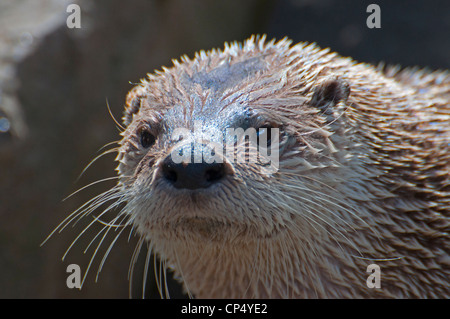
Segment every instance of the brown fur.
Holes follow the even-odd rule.
[[[120,182],[115,191],[128,203],[122,211],[151,247],[179,277],[188,292],[199,298],[271,297],[280,298],[450,297],[450,218],[450,105],[450,73],[419,70],[402,70],[361,64],[310,44],[301,43],[291,47],[289,40],[266,42],[264,38],[253,37],[242,44],[226,45],[223,51],[200,52],[191,60],[185,57],[144,80],[128,94],[124,122],[126,126],[118,155]],[[194,118],[215,125],[233,117],[248,116],[253,127],[260,127],[268,123],[282,131],[279,171],[268,175],[260,174],[258,164],[240,164],[225,160],[228,174],[221,184],[201,190],[173,189],[161,180],[160,163],[169,153],[175,142],[168,133],[177,126],[192,128]],[[379,264],[381,271],[381,288],[369,289],[366,284],[368,264]],[[156,138],[155,144],[146,150],[139,144],[138,132],[144,125]]]

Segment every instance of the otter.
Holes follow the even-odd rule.
[[[360,63],[309,43],[294,44],[288,39],[267,41],[265,36],[253,36],[242,43],[226,44],[223,50],[200,51],[191,59],[185,56],[144,79],[130,91],[126,99],[122,137],[117,148],[118,185],[78,212],[86,215],[106,201],[112,201],[111,207],[121,207],[118,217],[126,219],[152,251],[174,272],[188,294],[199,298],[450,298],[450,76],[448,72]],[[277,166],[261,159],[237,161],[235,156],[211,148],[210,144],[231,140],[234,145],[250,145],[249,138],[229,136],[229,128],[256,131],[256,149],[263,144],[277,153]],[[370,285],[372,264],[378,268],[378,286]],[[181,162],[174,159],[174,154],[187,155]],[[178,134],[179,128],[193,134]]]

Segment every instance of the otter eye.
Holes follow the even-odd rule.
[[[141,145],[145,148],[149,148],[150,147],[154,144],[156,139],[155,138],[147,129],[141,129],[139,135],[140,133],[140,141]]]
[[[272,127],[270,126],[263,126],[265,127],[260,127],[257,131],[257,142],[259,147],[270,147],[272,138],[271,133],[272,135]]]

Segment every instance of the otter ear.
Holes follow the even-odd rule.
[[[333,77],[326,80],[314,89],[314,92],[309,104],[320,109],[323,113],[331,117],[333,113],[332,107],[341,102],[346,102],[350,94],[350,86],[347,82],[343,80],[338,77]]]
[[[135,87],[127,94],[125,107],[124,114],[122,118],[123,123],[126,127],[127,126],[131,123],[133,116],[133,114],[136,114],[139,110],[141,106],[141,101],[143,97],[142,87],[136,86],[138,87]]]

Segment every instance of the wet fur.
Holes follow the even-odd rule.
[[[266,42],[264,38],[253,37],[243,43],[226,44],[224,50],[201,51],[192,59],[184,57],[173,66],[150,75],[128,93],[123,121],[125,128],[117,152],[119,183],[107,199],[115,206],[124,205],[116,221],[125,219],[142,238],[139,248],[146,243],[182,281],[187,292],[199,298],[342,298],[391,297],[400,298],[423,297],[450,298],[450,217],[450,105],[450,77],[448,72],[433,72],[415,69],[401,71],[395,68],[362,64],[311,44],[302,43],[292,46],[289,40]],[[192,128],[194,118],[223,128],[227,125],[257,127],[267,124],[281,129],[280,169],[272,175],[262,175],[258,164],[226,162],[228,172],[225,181],[201,191],[175,190],[162,180],[159,164],[176,142],[170,138],[170,132],[177,126]],[[368,265],[374,263],[381,267],[381,289],[369,289],[366,284]],[[141,147],[137,133],[143,125],[157,138],[155,144],[148,149]],[[96,208],[96,204],[80,211],[87,215]]]

